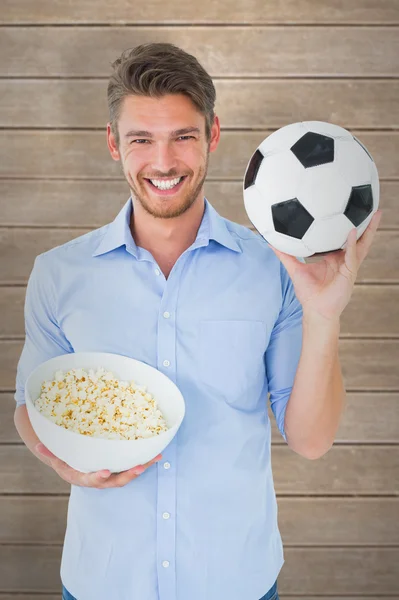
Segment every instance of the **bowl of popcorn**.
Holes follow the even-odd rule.
[[[181,392],[172,380],[152,366],[127,356],[100,352],[76,352],[58,356],[42,363],[31,372],[25,383],[25,397],[28,414],[33,428],[40,441],[59,458],[78,471],[92,472],[108,468],[112,473],[123,471],[148,462],[162,452],[175,436],[185,415],[185,403]]]

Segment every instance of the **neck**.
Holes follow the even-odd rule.
[[[204,198],[196,200],[189,209],[177,217],[168,219],[157,218],[145,211],[139,202],[132,195],[134,208],[132,215],[130,226],[131,232],[137,246],[146,249],[154,255],[165,255],[177,257],[185,251],[195,241],[203,216],[205,208]]]

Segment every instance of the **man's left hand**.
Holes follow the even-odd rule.
[[[293,283],[296,295],[303,308],[303,314],[320,317],[325,320],[336,322],[351,298],[358,271],[360,266],[367,255],[371,246],[381,219],[382,211],[377,210],[366,229],[360,238],[356,241],[356,228],[352,229],[348,235],[346,248],[324,255],[322,260],[314,263],[304,264],[295,257],[280,251],[268,244],[284,265]]]

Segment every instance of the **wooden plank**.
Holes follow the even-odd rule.
[[[298,455],[287,446],[274,446],[273,469],[276,493],[283,494],[314,494],[318,495],[351,494],[365,495],[372,494],[383,495],[389,493],[397,494],[399,490],[399,446],[335,446],[319,460],[309,461]]]
[[[9,543],[30,544],[34,543],[41,544],[63,544],[67,519],[68,497],[16,497],[0,496],[0,544]]]
[[[43,594],[30,591],[26,593],[19,594],[19,593],[0,593],[0,600],[60,600],[61,587],[57,595],[51,594]],[[355,598],[351,599],[351,598],[347,600],[359,600]],[[338,600],[346,600],[341,598]],[[369,598],[366,600],[374,600]],[[330,598],[329,600],[335,600]],[[311,600],[317,600],[316,598]]]
[[[122,50],[146,42],[172,42],[197,58],[212,77],[228,76],[241,77],[279,76],[288,77],[323,76],[343,76],[382,77],[398,75],[399,35],[396,27],[361,27],[353,26],[343,29],[335,26],[267,27],[257,26],[205,27],[166,26],[116,27],[3,27],[0,42],[0,76],[10,77],[75,76],[106,77],[110,72],[110,65],[120,55]],[[320,48],[329,48],[330,52],[320,52]]]
[[[113,6],[106,0],[69,0],[68,4],[60,3],[54,4],[53,0],[35,0],[34,4],[29,0],[3,0],[3,8],[0,19],[0,23],[9,24],[90,24],[150,24],[154,22],[166,24],[179,23],[197,24],[242,23],[258,25],[280,23],[293,24],[298,23],[315,24],[330,23],[353,24],[385,24],[399,23],[399,9],[396,0],[380,0],[376,2],[361,0],[345,5],[338,0],[289,0],[269,3],[266,11],[263,0],[255,0],[248,4],[241,4],[233,0],[226,0],[221,4],[206,0],[201,5],[201,12],[194,3],[181,3],[177,0],[170,0],[167,4],[161,0],[154,0],[142,4],[139,11],[132,11],[130,3],[118,2]]]
[[[34,263],[34,258],[39,254],[73,239],[77,238],[91,230],[91,228],[81,229],[62,229],[0,228],[0,284],[17,284],[26,283]],[[357,283],[397,283],[399,279],[399,237],[396,230],[385,231],[378,229],[368,255],[358,270]],[[310,257],[308,261],[315,261],[320,259]]]
[[[349,337],[353,336],[360,337],[396,336],[399,332],[399,286],[382,286],[376,285],[372,286],[355,284],[351,299],[341,315],[341,337]]]
[[[52,592],[61,594],[60,566],[62,550],[62,546],[37,546],[5,545],[0,547],[0,590],[6,592]]]
[[[399,393],[374,392],[370,393],[354,392],[347,392],[346,406],[336,438],[336,443],[399,443]],[[21,441],[14,424],[15,401],[13,392],[2,392],[0,396],[1,415],[0,424],[0,443],[13,443]],[[269,405],[268,411],[272,426],[272,443],[286,444],[277,428],[274,417]]]
[[[310,546],[316,545],[341,546],[352,545],[356,546],[367,545],[374,546],[399,545],[399,498],[392,499],[384,498],[341,498],[332,500],[328,498],[297,498],[293,499],[278,497],[278,516],[280,532],[285,545]]]
[[[387,546],[399,544],[399,498],[341,498],[337,499],[321,498],[294,498],[278,497],[278,517],[280,531],[285,545],[312,546]],[[68,496],[60,497],[0,497],[0,543],[41,544],[62,544],[64,540],[68,503]]]
[[[399,391],[399,372],[397,367],[399,352],[399,340],[359,339],[340,339],[339,346],[340,359],[345,386],[347,391]],[[17,365],[23,346],[23,341],[0,341],[0,391],[9,391],[15,389],[15,377]]]
[[[376,446],[334,446],[328,453],[318,460],[310,461],[293,452],[287,445],[282,446],[276,445],[273,449],[273,467],[276,492],[280,494],[332,496],[346,494],[356,494],[360,496],[398,494],[399,490],[399,445]],[[51,469],[40,461],[23,445],[0,445],[0,493],[18,494],[23,493],[68,493],[71,487]]]
[[[2,179],[0,183],[0,226],[86,227],[91,228],[99,227],[113,220],[131,194],[125,180],[103,181],[99,179],[95,181],[47,180],[22,180]],[[216,181],[206,181],[204,188],[205,196],[222,216],[247,227],[252,227],[245,210],[243,201],[242,182]],[[384,213],[378,229],[399,228],[399,212],[397,208],[399,193],[399,181],[381,181],[380,206]]]
[[[373,594],[378,596],[381,600],[385,594],[397,594],[399,587],[399,572],[397,567],[399,563],[399,548],[386,549],[382,548],[369,549],[350,548],[285,548],[285,562],[279,578],[279,590],[282,594],[311,596],[327,593],[333,595],[345,595],[356,594],[364,599]]]
[[[341,337],[399,337],[399,285],[361,285],[355,284],[351,300],[345,309],[341,317]],[[24,338],[25,334],[24,317],[24,305],[26,286],[20,287],[0,287],[0,338]]]
[[[346,405],[336,437],[336,442],[355,443],[361,442],[370,443],[378,442],[387,443],[397,443],[399,440],[399,396],[394,393],[389,394],[379,393],[352,393],[348,392],[346,400]]]
[[[287,547],[285,551],[285,564],[279,576],[279,593],[289,595],[322,595],[327,589],[331,600],[331,595],[342,596],[359,595],[364,598],[374,593],[380,599],[389,594],[394,595],[398,589],[398,578],[399,548],[293,548]],[[0,547],[0,576],[1,586],[4,591],[28,592],[29,591],[58,593],[60,588],[60,573],[61,547],[43,546],[19,546],[8,545]]]
[[[315,120],[334,122],[348,128],[381,128],[394,126],[399,120],[399,110],[396,100],[398,96],[399,81],[389,79],[367,80],[347,79],[326,80],[310,79],[280,80],[215,79],[214,83],[216,90],[215,110],[224,128],[257,129],[277,128],[294,121]],[[105,80],[76,80],[60,79],[56,82],[46,79],[0,79],[0,94],[2,101],[0,116],[0,126],[13,128],[28,127],[58,127],[103,128],[108,120]],[[388,143],[397,133],[383,133]],[[392,157],[389,164],[395,165]]]
[[[0,131],[0,143],[2,147],[7,148],[7,152],[2,152],[0,166],[0,178],[84,179],[114,179],[124,184],[124,189],[128,189],[119,164],[112,160],[108,151],[104,132],[90,131],[36,131]],[[271,134],[273,130],[254,131],[222,131],[217,152],[210,154],[208,174],[209,179],[237,180],[242,181],[246,167],[251,156],[262,141]],[[365,132],[351,130],[368,148],[376,161],[380,179],[399,179],[399,166],[396,157],[399,152],[399,132]],[[242,189],[238,195],[242,200]],[[47,185],[43,182],[43,191]]]
[[[336,437],[336,444],[360,443],[398,443],[399,439],[399,395],[395,393],[387,393],[375,392],[371,393],[353,392],[347,392],[346,405]],[[269,404],[268,411],[272,426],[272,443],[285,445],[285,442],[278,429]],[[7,442],[14,433],[7,433],[3,440]],[[14,410],[11,402],[8,411]]]
[[[60,600],[61,588],[57,595],[51,594],[38,594],[34,592],[28,591],[30,592],[20,594],[16,593],[0,593],[0,600]],[[356,600],[355,598],[352,600]],[[370,600],[369,598],[366,600]]]

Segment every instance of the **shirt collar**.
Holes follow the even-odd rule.
[[[101,255],[125,245],[127,251],[139,259],[139,249],[136,244],[130,230],[130,223],[133,206],[132,198],[130,197],[113,221],[109,223],[104,234],[92,255],[93,257]],[[233,237],[227,226],[225,219],[219,215],[205,197],[205,209],[202,221],[196,237],[195,246],[198,247],[207,245],[211,239],[232,250],[238,252],[243,252]]]

